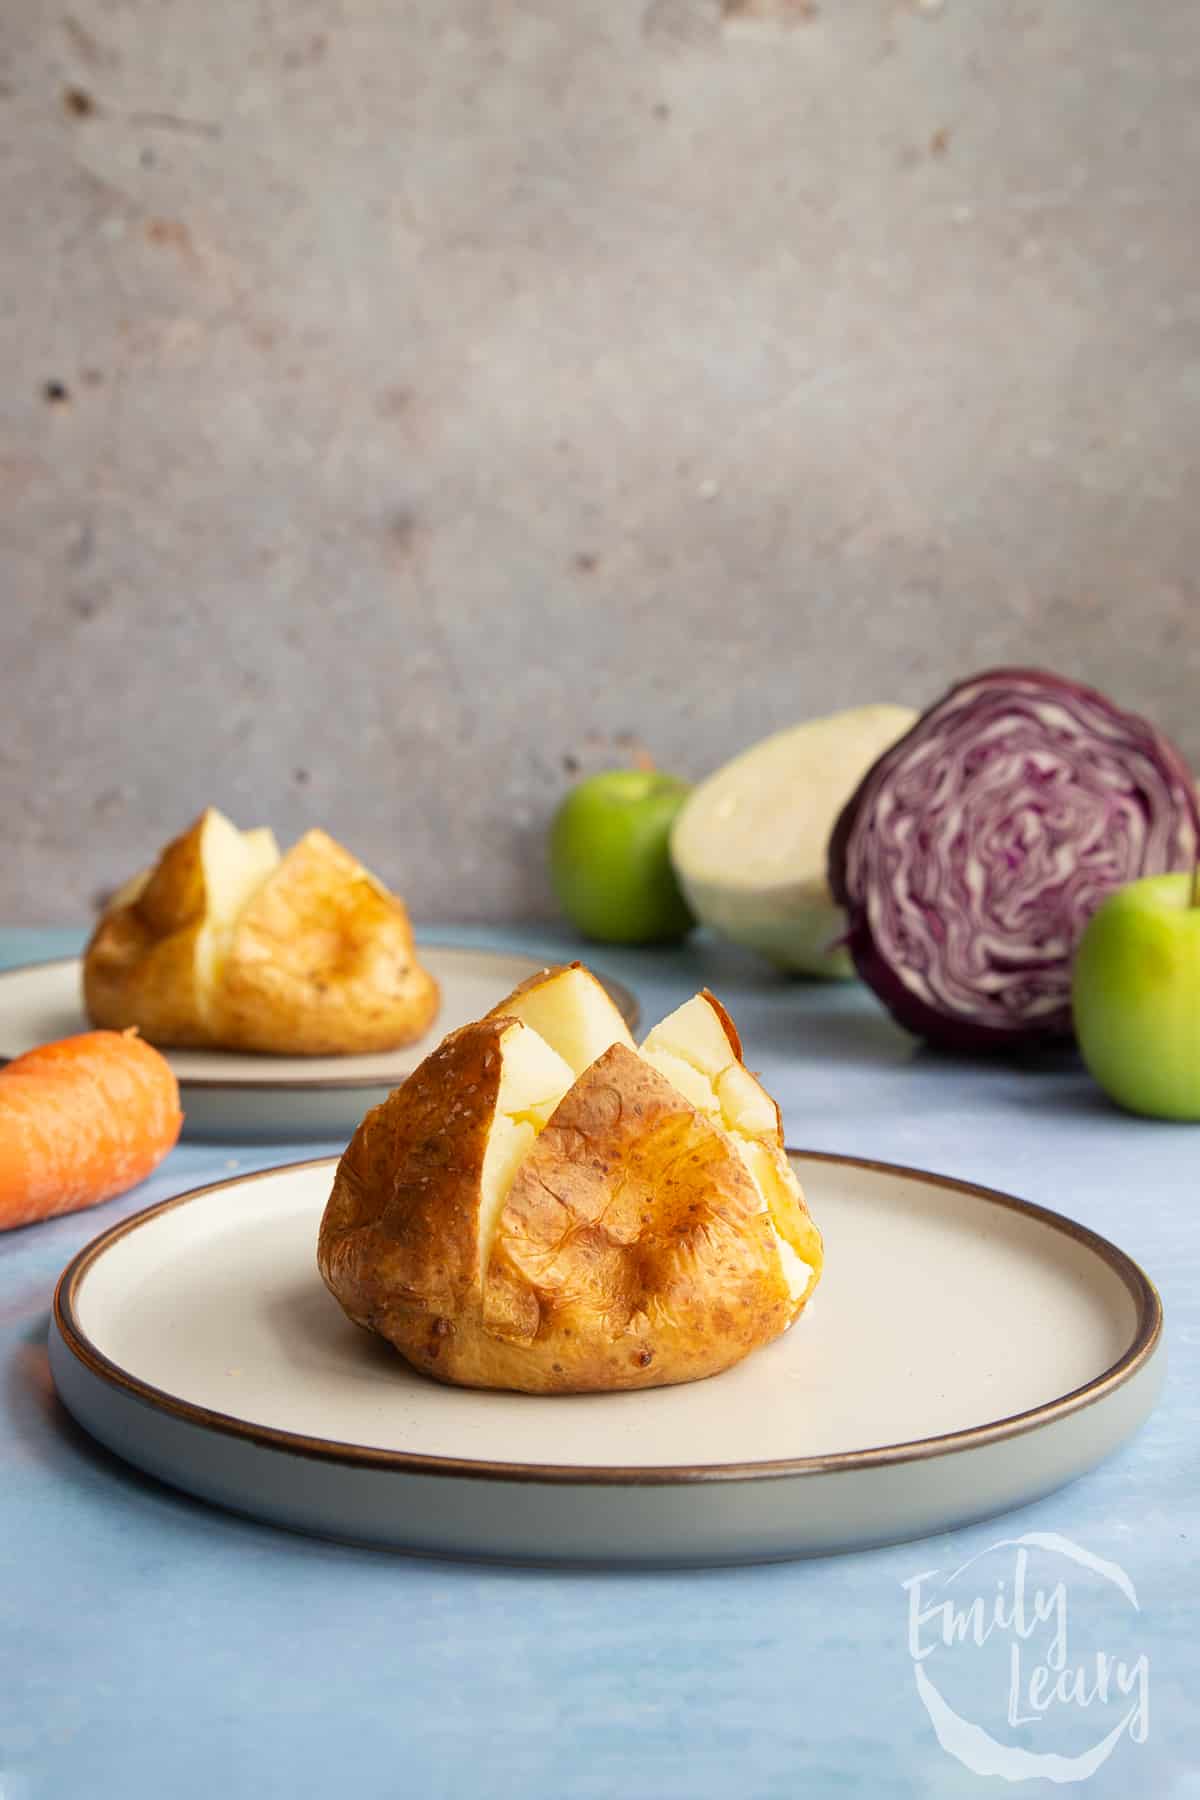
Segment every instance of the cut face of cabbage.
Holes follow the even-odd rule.
[[[909,708],[875,704],[816,719],[772,735],[726,764],[695,789],[676,820],[670,845],[676,874],[693,909],[705,924],[789,970],[827,977],[853,975],[853,967],[846,951],[829,949],[846,931],[845,916],[829,892],[826,869],[829,836],[839,812],[871,764],[911,726],[918,715]]]
[[[1006,1051],[1070,1036],[1071,1032],[1071,961],[1088,920],[1106,895],[1143,876],[1192,868],[1200,838],[1200,817],[1193,777],[1179,751],[1146,721],[1123,711],[1101,693],[1044,671],[999,668],[956,685],[874,764],[848,802],[830,840],[832,890],[847,910],[849,946],[859,972],[903,1027],[947,1049]]]

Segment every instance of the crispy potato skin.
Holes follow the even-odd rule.
[[[92,1024],[118,1028],[136,1026],[150,1042],[166,1047],[207,1048],[297,1056],[367,1054],[397,1047],[421,1037],[436,1016],[440,998],[436,982],[418,962],[408,913],[401,900],[388,892],[345,850],[323,831],[311,831],[285,855],[238,915],[210,991],[199,977],[196,950],[206,923],[208,899],[201,853],[202,818],[165,850],[141,890],[112,906],[99,922],[82,959],[84,1004]]]
[[[739,1032],[730,1014],[712,991],[706,987],[700,990],[700,997],[708,1001],[715,1012],[728,1039],[733,1056],[739,1061],[743,1061],[743,1047]]]
[[[486,1270],[479,1268],[477,1233],[481,1172],[499,1088],[504,1018],[489,1018],[452,1034],[412,1077],[364,1119],[340,1163],[320,1230],[317,1265],[348,1316],[387,1339],[417,1368],[447,1383],[539,1393],[607,1391],[668,1385],[716,1374],[782,1333],[795,1314],[762,1202],[733,1144],[636,1053],[615,1044],[577,1079],[520,1166],[500,1217]]]
[[[367,1054],[392,1048],[423,1036],[436,1014],[440,998],[436,982],[417,962],[409,915],[401,900],[381,887],[354,858],[323,831],[312,830],[293,847],[238,917],[221,984],[218,1013],[221,1042],[249,1051],[299,1055]]]
[[[571,969],[583,968],[583,964],[577,960],[567,964],[548,964],[523,980],[500,1002],[490,1010],[486,1017],[490,1018],[511,1017],[506,1009],[530,992],[546,984],[550,979]]]
[[[125,903],[120,896],[99,921],[83,957],[83,993],[86,1012],[93,1026],[116,1029],[135,1027],[153,1044],[203,1048],[211,1043],[210,1027],[195,975],[195,948],[205,915],[205,887],[200,855],[199,821],[165,847],[155,867]]]
[[[488,1020],[455,1030],[387,1100],[366,1114],[340,1161],[318,1235],[318,1265],[324,1280],[353,1321],[396,1343],[401,1340],[418,1350],[422,1367],[438,1359],[450,1317],[457,1315],[462,1298],[478,1286],[478,1211],[483,1165],[500,1085],[501,1040],[510,1020]]]

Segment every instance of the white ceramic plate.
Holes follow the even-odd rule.
[[[365,1112],[405,1078],[450,1030],[480,1017],[527,977],[546,966],[545,960],[518,954],[417,943],[422,960],[441,985],[441,1008],[429,1032],[417,1042],[396,1051],[367,1057],[296,1058],[185,1050],[165,1051],[181,1085],[187,1135],[239,1139],[285,1139],[349,1136]],[[81,966],[78,958],[69,958],[0,971],[0,1063],[40,1044],[89,1028],[81,1006]],[[638,1021],[638,1005],[632,994],[617,982],[600,977],[632,1029]]]
[[[685,1386],[618,1395],[537,1397],[447,1389],[411,1371],[389,1347],[348,1323],[315,1271],[315,1241],[334,1166],[328,1159],[221,1183],[151,1208],[101,1235],[65,1270],[56,1294],[49,1353],[65,1405],[94,1436],[137,1466],[206,1500],[289,1528],[399,1549],[520,1560],[667,1564],[776,1559],[917,1537],[1029,1501],[1076,1477],[1114,1450],[1149,1415],[1163,1379],[1160,1301],[1141,1270],[1106,1240],[1056,1215],[991,1191],[885,1165],[803,1154],[793,1160],[827,1244],[827,1274],[810,1309],[786,1337],[719,1377]]]

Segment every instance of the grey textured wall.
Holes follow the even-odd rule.
[[[1194,0],[465,0],[5,0],[0,13],[2,663],[0,918],[72,920],[209,800],[288,835],[324,822],[404,890],[419,916],[500,917],[548,910],[541,833],[569,766],[625,760],[632,745],[693,776],[772,727],[855,700],[932,698],[951,677],[1005,658],[1033,661],[1091,678],[1168,728],[1199,759],[1200,21]]]

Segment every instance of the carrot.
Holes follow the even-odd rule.
[[[176,1142],[182,1122],[177,1081],[165,1057],[130,1031],[96,1030],[49,1043],[19,1056],[0,1070],[0,1231],[102,1203],[145,1179]]]

